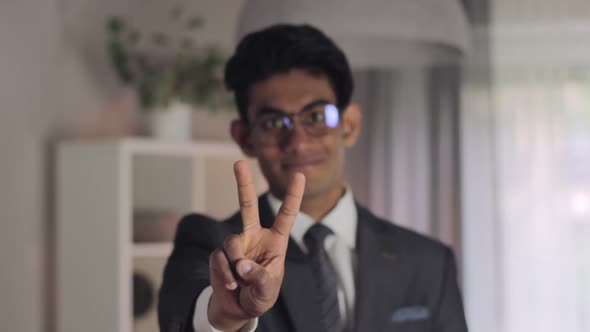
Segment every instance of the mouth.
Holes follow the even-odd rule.
[[[323,158],[306,158],[304,159],[290,160],[282,162],[281,166],[285,171],[292,172],[299,171],[297,172],[307,173],[314,168],[318,166],[323,162]]]

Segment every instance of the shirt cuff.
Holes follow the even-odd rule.
[[[196,332],[224,332],[214,328],[208,319],[208,306],[213,290],[211,286],[209,286],[202,291],[197,299],[195,310],[193,317],[193,327]],[[257,327],[258,323],[258,319],[254,318],[249,321],[246,325],[239,330],[241,332],[254,332]]]

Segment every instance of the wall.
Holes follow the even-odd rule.
[[[0,182],[0,217],[2,221],[0,235],[0,250],[2,269],[0,282],[0,331],[41,331],[44,322],[45,281],[52,278],[47,275],[46,238],[50,211],[46,197],[48,177],[46,138],[52,135],[62,116],[62,100],[64,83],[63,66],[61,56],[63,43],[59,21],[57,1],[16,0],[1,2],[0,7],[0,38],[2,45],[0,56]]]
[[[113,136],[129,134],[137,129],[139,120],[133,110],[134,103],[130,95],[117,84],[105,60],[100,33],[105,15],[123,10],[138,10],[140,1],[3,0],[0,5],[0,132],[0,288],[0,331],[53,331],[55,304],[54,274],[56,261],[54,255],[53,166],[52,150],[57,140],[77,136]],[[241,1],[207,1],[195,3],[230,20],[237,15]],[[211,29],[204,34],[206,39],[213,30],[228,37],[233,36],[233,26],[224,20],[211,20]]]
[[[52,150],[57,140],[79,136],[113,136],[129,134],[137,130],[138,122],[137,114],[132,111],[134,104],[132,99],[116,82],[105,61],[100,35],[105,14],[124,12],[131,13],[143,7],[160,5],[165,2],[138,0],[3,0],[0,5],[0,133],[0,292],[0,331],[53,331],[55,308],[54,274],[56,261],[54,255],[55,231],[53,185],[53,163]],[[200,8],[206,8],[223,19],[211,20],[209,27],[201,36],[205,41],[223,36],[222,46],[230,48],[234,29],[232,23],[243,1],[227,0],[186,1]],[[369,142],[365,136],[348,159],[351,163],[347,173],[356,175],[353,185],[361,201],[366,201],[368,196],[368,174],[364,163],[354,161],[365,160],[369,154]],[[359,88],[356,95],[360,98],[370,93]],[[365,133],[370,132],[366,122]],[[359,87],[364,85],[360,77]]]

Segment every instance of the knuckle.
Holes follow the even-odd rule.
[[[286,193],[286,197],[292,200],[298,201],[300,200],[300,196],[293,192],[293,190],[288,190]]]
[[[255,292],[254,290],[250,290],[248,293],[248,302],[251,303],[251,306],[248,306],[245,311],[251,317],[258,317],[264,313],[267,309],[269,306],[266,302],[266,301],[260,298],[254,294]]]
[[[221,250],[222,249],[216,249],[210,254],[209,259],[209,263],[212,267],[216,266],[220,259],[221,257],[219,256],[224,254],[223,253]]]
[[[243,226],[243,231],[248,231],[260,229],[262,227],[259,225],[259,221],[258,223],[251,222],[253,223],[245,223]]]
[[[225,283],[229,283],[234,281],[234,278],[231,272],[227,271],[223,273],[222,272],[221,276],[224,282]]]
[[[231,263],[235,263],[243,254],[241,249],[242,247],[242,236],[234,234],[228,236],[224,239],[222,251],[223,255],[226,257],[227,261]]]
[[[262,273],[265,271],[260,271],[262,272],[257,275],[257,283],[259,287],[263,288],[269,285],[270,278],[269,277],[267,273]]]
[[[252,179],[249,176],[249,174],[242,174],[239,181],[238,182],[238,189],[243,190],[243,189],[247,189],[253,185]]]
[[[291,207],[286,206],[282,205],[284,206],[281,206],[280,211],[281,214],[286,215],[292,217],[296,216],[298,211],[295,209],[289,208]]]
[[[255,200],[253,199],[241,199],[239,203],[241,208],[243,208],[247,209],[251,208],[255,206]]]
[[[223,246],[223,247],[227,249],[231,249],[232,248],[238,244],[237,241],[241,240],[240,239],[239,235],[233,234],[228,236],[224,239]]]
[[[224,266],[224,262],[227,260],[222,250],[218,249],[217,248],[209,257],[209,266],[210,270],[217,271],[222,271]]]
[[[284,232],[281,228],[275,227],[277,228],[273,228],[273,231],[279,235],[283,237],[288,237],[289,235],[289,233]]]
[[[273,305],[276,300],[277,295],[272,291],[268,289],[254,288],[250,288],[250,291],[248,295],[250,300],[254,305],[258,312],[259,311],[264,312],[268,307]]]

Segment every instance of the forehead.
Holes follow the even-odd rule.
[[[324,75],[313,75],[303,70],[296,69],[283,74],[275,75],[268,79],[254,84],[250,90],[248,111],[250,116],[254,116],[259,109],[265,107],[273,107],[289,113],[296,112],[309,103],[319,99],[323,99],[336,104],[336,97],[328,78]]]

